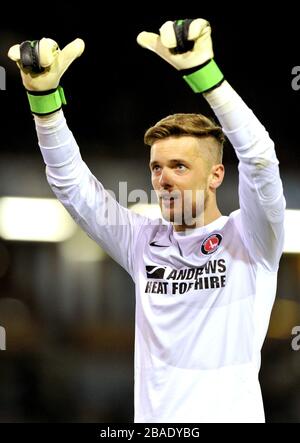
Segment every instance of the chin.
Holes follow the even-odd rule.
[[[164,211],[162,210],[161,212],[163,219],[169,222],[173,222],[173,214],[168,213],[170,212]]]
[[[162,209],[161,211],[162,215],[163,218],[167,221],[172,223],[179,224],[181,225],[183,222],[183,214],[174,212],[175,211],[171,209],[171,210]]]

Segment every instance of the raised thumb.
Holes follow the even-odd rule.
[[[62,75],[63,74],[70,64],[83,53],[85,46],[85,44],[83,40],[79,38],[77,38],[63,48],[59,54],[59,62]]]
[[[139,45],[152,51],[157,52],[159,51],[160,42],[160,38],[158,34],[142,31],[144,32],[139,33],[137,37],[137,41]]]
[[[137,41],[139,45],[152,51],[159,55],[162,58],[172,65],[177,69],[178,69],[177,65],[175,64],[172,56],[168,48],[164,46],[163,45],[161,41],[161,37],[158,35],[154,33],[145,32],[145,31],[140,33],[137,37]]]

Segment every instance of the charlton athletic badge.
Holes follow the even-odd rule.
[[[217,250],[220,245],[222,241],[222,236],[219,234],[213,234],[211,235],[203,241],[201,248],[201,252],[205,255],[209,255],[213,253]]]

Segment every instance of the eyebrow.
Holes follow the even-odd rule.
[[[192,164],[185,159],[172,159],[167,161],[168,164],[173,165],[180,163],[190,165]],[[159,164],[159,161],[155,160],[149,162],[149,167],[152,168],[154,166]]]

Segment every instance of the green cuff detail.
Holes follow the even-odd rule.
[[[65,106],[66,102],[63,87],[59,86],[55,91],[48,94],[42,95],[34,95],[28,91],[27,94],[30,105],[30,110],[31,108],[32,113],[42,115],[53,113],[61,108],[64,103]]]
[[[213,88],[219,84],[224,80],[224,76],[213,59],[202,68],[191,74],[183,76],[184,79],[192,89],[196,93],[203,93]]]

